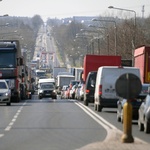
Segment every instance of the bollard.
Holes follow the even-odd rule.
[[[123,118],[123,134],[121,138],[122,143],[133,143],[134,141],[134,139],[132,135],[132,105],[128,99],[127,102],[124,104],[123,109],[123,115],[124,113]]]

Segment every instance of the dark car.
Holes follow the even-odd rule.
[[[84,90],[84,105],[88,106],[89,105],[87,104],[92,102],[93,104],[94,100],[95,87],[96,79],[97,71],[93,71],[89,72],[85,83]]]
[[[138,120],[139,116],[138,111],[143,101],[148,93],[148,90],[149,84],[142,84],[142,88],[141,92],[138,97],[130,99],[130,101],[132,105],[132,119],[134,120]],[[120,120],[123,124],[123,107],[127,100],[123,98],[119,98],[119,100],[117,102],[117,121],[120,122]]]
[[[139,129],[140,131],[144,131],[146,133],[150,133],[150,93],[149,93],[144,100],[141,105],[138,111],[139,115],[138,122]]]
[[[69,85],[71,89],[74,85],[77,85],[81,82],[77,80],[71,80]]]
[[[45,97],[49,97],[53,99],[56,99],[57,94],[56,96],[56,91],[55,87],[53,83],[45,83],[41,84],[40,88],[38,88],[38,98],[40,99]]]

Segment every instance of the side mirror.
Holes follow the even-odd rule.
[[[148,93],[150,96],[150,85],[148,88]]]

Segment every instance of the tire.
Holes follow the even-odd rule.
[[[121,118],[120,116],[121,120],[122,125],[123,123],[123,108],[121,111]]]
[[[144,126],[140,121],[139,119],[138,122],[138,127],[139,131],[144,131]]]
[[[97,111],[97,104],[94,104],[94,110]]]
[[[75,99],[75,94],[72,94],[72,99]]]
[[[97,111],[100,112],[102,111],[102,106],[98,104],[97,107]]]
[[[84,100],[84,105],[87,106],[88,106],[88,101],[86,100]]]
[[[9,102],[8,101],[7,106],[10,106],[12,104]]]
[[[120,118],[119,113],[117,109],[117,121],[120,122],[121,122],[121,116]]]
[[[144,132],[146,133],[150,133],[150,123],[146,120],[148,119],[145,119],[144,128]]]
[[[38,98],[41,99],[43,98],[39,95]]]

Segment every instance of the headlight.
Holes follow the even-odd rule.
[[[43,93],[43,90],[40,90],[40,93]]]
[[[4,95],[2,96],[8,96],[10,94],[7,92],[2,94]]]

